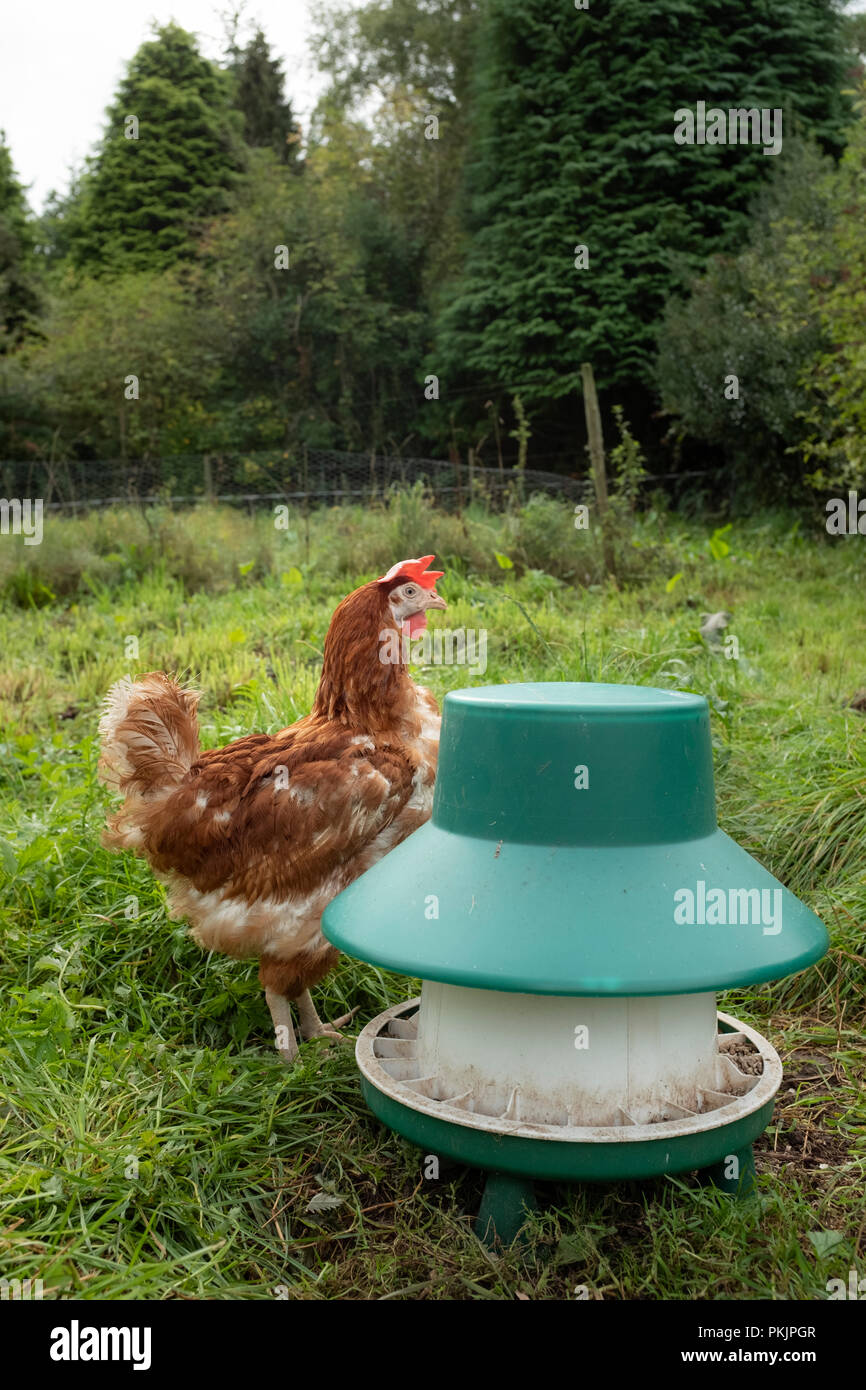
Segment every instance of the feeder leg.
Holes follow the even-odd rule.
[[[530,1180],[509,1174],[490,1172],[487,1177],[481,1205],[475,1224],[475,1234],[490,1249],[498,1243],[509,1246],[515,1240],[529,1213],[537,1208],[534,1186]]]
[[[726,1156],[724,1159],[702,1171],[702,1179],[720,1190],[739,1199],[745,1199],[754,1193],[756,1186],[756,1175],[752,1145],[750,1144],[741,1150]]]

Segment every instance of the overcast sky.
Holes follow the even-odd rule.
[[[131,56],[150,35],[151,21],[166,22],[172,19],[199,37],[202,52],[214,59],[223,52],[223,26],[218,15],[231,7],[231,0],[146,0],[145,4],[129,4],[121,0],[5,0],[0,48],[0,129],[5,129],[17,175],[29,187],[29,202],[38,212],[51,188],[66,189],[69,166],[80,162],[101,135],[105,112]],[[275,53],[284,60],[287,93],[304,126],[322,84],[306,54],[309,25],[307,0],[247,0],[245,18],[260,21]]]
[[[198,35],[203,53],[214,59],[221,54],[223,27],[218,14],[229,7],[232,0],[149,0],[144,6],[120,0],[17,0],[7,0],[3,17],[3,42],[0,46],[0,130],[4,128],[19,179],[30,186],[28,195],[34,210],[40,210],[49,190],[67,188],[69,167],[79,163],[101,136],[105,112],[128,61],[149,36],[151,19],[164,23],[171,19]],[[288,94],[304,126],[322,85],[305,49],[309,26],[307,0],[247,0],[246,18],[260,21],[275,52],[284,60]],[[866,10],[866,0],[852,0],[849,11]]]

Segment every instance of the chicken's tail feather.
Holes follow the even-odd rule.
[[[132,680],[125,678],[115,683],[106,696],[99,727],[101,743],[99,774],[102,782],[135,800],[148,800],[177,786],[184,778],[200,753],[196,710],[200,696],[198,691],[182,687],[161,672],[154,672]]]

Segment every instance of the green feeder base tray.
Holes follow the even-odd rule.
[[[751,1145],[768,1125],[783,1072],[775,1050],[761,1035],[726,1014],[718,1014],[720,1033],[743,1033],[762,1057],[763,1069],[751,1090],[690,1117],[642,1125],[588,1126],[547,1125],[464,1111],[435,1096],[435,1086],[427,1086],[430,1095],[412,1087],[412,1079],[399,1079],[387,1068],[394,1065],[386,1043],[394,1037],[405,1038],[420,1004],[417,998],[394,1006],[370,1022],[358,1037],[356,1051],[365,1102],[380,1121],[426,1152],[490,1172],[476,1229],[481,1239],[511,1242],[534,1204],[532,1180],[606,1182],[645,1178],[704,1169],[707,1181],[732,1195],[746,1197],[754,1190],[754,1164]]]

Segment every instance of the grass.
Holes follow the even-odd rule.
[[[804,535],[791,517],[755,517],[708,545],[716,524],[650,512],[619,535],[620,587],[600,582],[597,537],[574,529],[568,509],[546,502],[493,517],[476,505],[463,518],[430,513],[418,491],[375,509],[297,515],[279,532],[269,518],[217,511],[112,515],[48,523],[42,548],[0,538],[4,644],[0,660],[0,991],[0,1277],[42,1278],[47,1298],[662,1299],[826,1298],[826,1281],[863,1267],[866,1065],[863,1048],[866,897],[866,716],[846,703],[865,683],[864,557],[859,539]],[[144,863],[99,847],[107,797],[95,778],[98,700],[119,674],[160,668],[190,672],[203,689],[203,741],[213,746],[254,729],[276,729],[309,709],[329,615],[338,598],[400,557],[435,549],[444,562],[449,625],[488,629],[488,682],[567,679],[630,682],[702,691],[711,702],[720,824],[820,912],[831,931],[832,951],[818,966],[792,979],[723,997],[719,1004],[768,1034],[787,1070],[771,1125],[758,1144],[759,1197],[737,1205],[691,1176],[605,1187],[544,1186],[526,1246],[491,1255],[471,1235],[483,1176],[444,1164],[432,1179],[421,1154],[371,1119],[361,1100],[351,1045],[306,1044],[294,1070],[277,1062],[255,964],[205,956],[166,915],[164,895]],[[414,983],[348,959],[316,992],[322,1016],[359,1004],[361,1021],[407,995]],[[697,633],[702,611],[731,610],[740,660],[708,653]],[[473,680],[462,667],[438,667],[421,673],[438,695]]]

